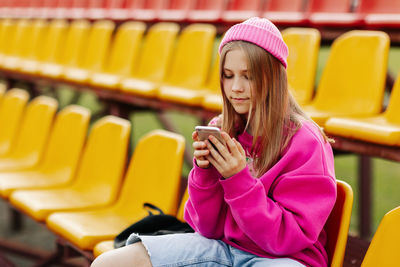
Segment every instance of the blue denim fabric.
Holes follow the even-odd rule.
[[[244,251],[235,248],[219,240],[209,239],[202,236],[196,233],[188,233],[186,234],[176,234],[157,236],[140,236],[144,245],[149,253],[153,267],[175,267],[186,266],[209,267],[221,266],[236,267],[254,267],[305,267],[302,264],[294,260],[287,258],[272,259],[260,257]],[[126,241],[128,246],[130,243],[130,239],[134,240],[134,234]]]

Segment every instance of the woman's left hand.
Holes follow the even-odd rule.
[[[209,136],[209,140],[206,141],[207,147],[210,152],[211,153],[205,157],[219,172],[224,178],[228,178],[234,175],[242,170],[246,167],[246,157],[245,152],[243,148],[239,142],[235,139],[230,137],[226,132],[221,132],[222,137],[225,141],[225,145],[221,143],[218,139],[213,136]],[[214,144],[215,148],[213,146],[210,141]]]

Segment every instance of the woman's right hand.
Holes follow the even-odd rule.
[[[203,141],[199,141],[198,139],[198,135],[196,131],[195,130],[192,134],[194,152],[194,156],[196,161],[197,166],[201,168],[207,168],[210,166],[210,162],[204,157],[208,155],[209,155],[210,151],[209,151],[205,142]]]

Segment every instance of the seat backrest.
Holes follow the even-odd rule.
[[[389,122],[396,123],[400,123],[400,115],[399,117],[400,111],[400,71],[397,76],[396,80],[391,92],[390,97],[389,103],[385,112],[385,116]]]
[[[334,111],[351,116],[352,115],[369,115],[376,114],[381,111],[384,91],[387,68],[388,53],[390,44],[390,39],[386,33],[377,31],[368,31],[354,30],[346,33],[337,38],[332,45],[331,50],[322,74],[315,96],[312,103],[317,109],[330,112]]]
[[[163,210],[166,214],[176,214],[183,159],[185,140],[182,135],[162,130],[154,130],[141,138],[136,146],[128,168],[118,205],[123,206],[127,209],[137,210],[141,211],[143,203],[148,202],[155,205]]]
[[[75,171],[86,138],[88,126],[90,119],[90,112],[88,109],[81,106],[73,105],[69,105],[59,112],[56,116],[54,124],[51,131],[41,165],[41,169],[45,172],[61,171],[68,172],[71,174],[64,177],[70,177]]]
[[[310,28],[286,28],[282,33],[283,38],[289,49],[289,55],[287,59],[288,65],[287,69],[288,83],[290,89],[298,103],[303,104],[310,102],[314,93],[314,89],[315,79],[318,61],[318,57],[320,45],[320,34],[318,30]]]
[[[260,9],[262,1],[260,0],[230,0],[232,1],[228,1],[227,10],[232,11],[247,11],[251,10],[252,11],[256,11]]]
[[[29,99],[29,94],[25,90],[19,89],[11,89],[5,93],[0,102],[0,156],[4,155],[9,153],[15,141],[15,137],[17,134],[24,112],[25,106]]]
[[[196,10],[200,11],[204,10],[211,11],[222,11],[225,6],[226,1],[222,0],[196,0],[192,9],[192,10]]]
[[[161,22],[156,24],[151,27],[145,37],[143,47],[141,50],[139,58],[139,63],[134,65],[132,71],[132,76],[150,80],[152,81],[161,82],[165,77],[168,67],[170,63],[177,35],[180,29],[178,24],[174,23]]]
[[[47,31],[42,41],[38,42],[35,53],[37,55],[36,60],[43,62],[54,63],[57,59],[57,54],[62,52],[58,52],[62,46],[63,41],[65,40],[64,35],[65,37],[68,27],[68,23],[64,20],[53,20],[49,23]]]
[[[373,237],[369,247],[364,258],[360,267],[390,266],[398,266],[400,259],[399,249],[400,239],[400,232],[399,228],[400,222],[400,207],[398,207],[385,214],[378,227]]]
[[[61,49],[57,49],[57,56],[56,63],[60,64],[64,66],[77,66],[82,59],[84,48],[87,44],[88,35],[90,30],[91,25],[88,21],[84,20],[75,20],[71,22],[66,35],[65,40],[60,48]]]
[[[217,94],[221,94],[220,77],[220,58],[219,53],[216,53],[215,58],[213,63],[207,80],[206,87],[208,89],[212,92]]]
[[[174,55],[169,73],[168,73],[166,82],[173,85],[183,86],[187,86],[191,88],[200,87],[204,86],[210,66],[213,44],[215,38],[216,30],[215,26],[208,24],[191,24],[184,29],[180,35],[177,47]]]
[[[7,55],[12,56],[18,56],[22,54],[28,44],[26,42],[27,37],[30,35],[31,24],[32,23],[27,20],[23,19],[21,19],[16,22],[15,33],[10,36],[9,38],[10,46],[6,46],[8,47],[8,51]]]
[[[303,11],[305,7],[304,5],[304,1],[302,0],[269,0],[265,5],[264,11],[269,12],[267,11],[276,12],[299,12]]]
[[[22,52],[20,56],[25,59],[37,59],[44,49],[43,45],[44,39],[47,33],[48,27],[48,23],[44,20],[38,19],[40,20],[35,20],[31,23],[30,27],[29,32],[26,39],[24,40],[28,43],[27,44]]]
[[[78,61],[78,67],[81,68],[93,71],[99,71],[103,70],[106,57],[113,31],[114,31],[115,25],[112,21],[106,20],[101,20],[93,23],[88,38],[87,42],[84,46],[82,57],[82,61]]]
[[[80,160],[76,177],[74,181],[74,185],[75,189],[85,193],[93,202],[100,203],[109,203],[115,200],[120,188],[127,156],[128,145],[130,136],[131,125],[129,121],[121,118],[110,115],[102,118],[95,123],[92,127],[84,149],[83,154]]]
[[[347,242],[348,233],[350,222],[352,210],[353,200],[353,192],[351,186],[345,182],[337,179],[337,198],[333,209],[325,225],[325,229],[327,234],[327,241],[326,248],[329,262],[328,266],[335,267],[341,267],[343,263],[344,256]]]
[[[363,1],[359,1],[359,5],[358,12],[361,13],[365,14],[386,13],[399,13],[400,11],[400,1],[396,0],[361,0]]]
[[[38,163],[43,153],[51,128],[58,105],[57,101],[53,98],[45,96],[40,96],[33,99],[27,106],[15,144],[15,148],[10,156],[10,157],[15,158],[27,159],[27,162],[32,165]]]
[[[184,221],[184,211],[185,205],[189,197],[189,194],[187,189],[186,189],[183,196],[182,197],[178,210],[177,214],[177,218],[182,221]]]
[[[105,68],[105,72],[110,73],[126,76],[131,72],[132,66],[133,64],[137,63],[137,58],[139,53],[139,49],[141,44],[143,35],[146,29],[146,24],[142,22],[134,22],[130,21],[123,24],[119,27],[115,36],[113,40],[112,44]]]
[[[351,12],[352,4],[353,0],[311,0],[310,7],[310,11],[311,13],[315,12],[332,13],[338,12],[339,13],[344,13]]]

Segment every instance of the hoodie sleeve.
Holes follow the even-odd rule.
[[[227,205],[224,201],[222,188],[219,182],[221,176],[217,170],[213,167],[206,169],[199,168],[194,162],[194,166],[189,175],[188,186],[189,198],[185,206],[184,218],[189,225],[197,232],[208,238],[219,239],[223,237],[223,232],[224,222],[226,215]]]
[[[247,168],[228,179],[220,182],[223,188],[225,201],[228,205],[232,217],[231,223],[235,224],[236,231],[243,231],[235,236],[246,236],[264,251],[276,256],[293,254],[313,245],[317,240],[334,205],[336,198],[336,182],[332,172],[333,166],[333,158],[331,149],[329,144],[324,144],[316,138],[304,138],[300,137],[295,138],[285,154],[268,172],[258,179],[252,177]]]

